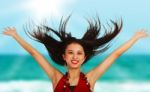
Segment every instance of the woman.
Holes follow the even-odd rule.
[[[112,64],[119,56],[131,47],[134,43],[140,39],[148,36],[148,34],[143,30],[136,32],[134,36],[122,46],[112,52],[103,62],[93,69],[87,73],[85,74],[80,71],[81,66],[85,63],[93,56],[97,54],[101,53],[105,51],[109,48],[110,45],[109,45],[113,38],[115,38],[120,31],[122,27],[122,21],[120,24],[116,22],[112,21],[111,21],[114,26],[110,31],[105,29],[103,36],[99,37],[98,37],[100,33],[100,27],[101,27],[99,19],[94,19],[94,21],[92,21],[88,20],[89,26],[86,32],[81,39],[78,39],[74,37],[72,37],[70,33],[66,33],[66,24],[69,19],[68,17],[65,21],[61,20],[59,28],[59,32],[55,30],[50,27],[44,25],[36,27],[38,28],[32,33],[28,33],[38,41],[45,45],[50,56],[54,61],[56,63],[60,65],[65,65],[69,71],[65,74],[61,73],[60,71],[55,68],[50,64],[48,62],[38,51],[22,39],[17,33],[15,28],[6,28],[3,34],[13,37],[20,45],[32,55],[47,74],[50,79],[51,79],[54,91],[55,92],[90,92],[94,91],[94,86],[96,82],[102,75]],[[60,40],[56,40],[50,33],[52,33],[52,32],[58,36]]]

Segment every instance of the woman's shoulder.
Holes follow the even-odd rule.
[[[64,75],[62,72],[58,71],[56,72],[55,73],[51,81],[52,81],[52,84],[54,88],[55,88],[58,83],[60,80]]]
[[[86,77],[89,84],[90,84],[91,90],[95,89],[94,88],[95,82],[97,81],[94,81],[93,76],[93,71],[92,71],[85,73],[85,77]]]
[[[57,82],[58,81],[65,75],[61,72],[59,71],[58,71],[54,74],[54,77]]]

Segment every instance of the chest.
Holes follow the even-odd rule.
[[[58,83],[55,89],[54,88],[54,92],[91,92],[90,88],[90,84],[87,82],[87,79],[84,74],[80,74],[80,76],[79,80],[77,80],[73,83],[77,84],[73,87],[74,88],[70,87],[70,85],[69,81],[66,76],[63,76]]]

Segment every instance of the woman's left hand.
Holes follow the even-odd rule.
[[[141,31],[137,31],[134,36],[135,37],[138,39],[148,37],[149,35],[147,31],[145,30],[139,30]]]

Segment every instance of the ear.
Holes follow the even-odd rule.
[[[62,54],[63,59],[65,60],[65,56],[66,55]]]
[[[84,62],[86,60],[87,56],[85,56],[84,58]]]

